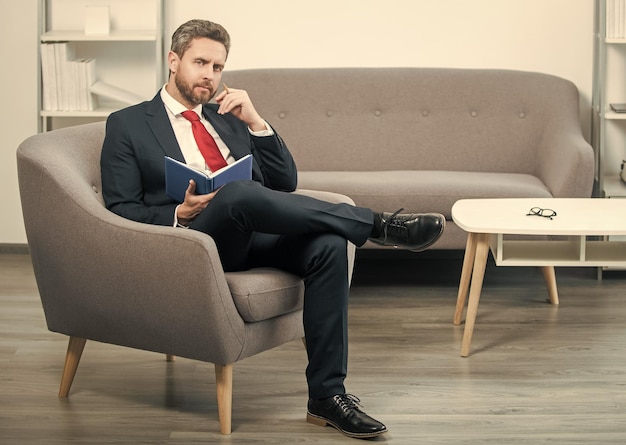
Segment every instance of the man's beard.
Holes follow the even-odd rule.
[[[201,86],[208,87],[208,85],[191,85],[187,84],[177,76],[175,76],[175,84],[180,93],[188,102],[196,105],[205,104],[209,103],[213,96],[210,91],[205,94],[200,94],[194,93],[194,86]]]

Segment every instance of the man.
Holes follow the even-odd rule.
[[[283,140],[257,112],[245,90],[230,88],[217,93],[230,47],[230,36],[220,25],[204,20],[191,20],[175,30],[168,59],[170,75],[167,83],[153,99],[112,114],[108,120],[101,161],[104,200],[109,210],[132,220],[154,224],[180,226],[204,232],[214,238],[225,270],[234,271],[262,266],[279,268],[301,276],[305,282],[304,324],[308,364],[306,371],[309,394],[307,421],[320,425],[331,425],[350,437],[369,438],[385,433],[386,426],[361,411],[356,397],[347,394],[343,384],[347,371],[347,313],[348,299],[347,240],[361,246],[368,238],[381,244],[399,245],[412,250],[421,250],[433,244],[440,236],[445,226],[445,218],[438,214],[375,213],[369,209],[325,202],[291,193],[297,186],[296,166]],[[169,156],[201,169],[211,169],[212,155],[201,155],[207,148],[193,137],[206,138],[207,129],[219,150],[217,158],[224,165],[251,153],[254,159],[252,181],[234,181],[207,195],[195,195],[195,184],[191,180],[182,203],[168,197],[165,190],[164,156]]]

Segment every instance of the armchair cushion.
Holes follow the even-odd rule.
[[[266,268],[256,268],[251,270],[225,273],[226,278],[236,309],[245,322],[256,322],[303,309],[304,282],[296,276],[282,271]]]

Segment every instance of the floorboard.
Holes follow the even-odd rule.
[[[376,254],[361,253],[357,259],[350,306],[350,356],[348,390],[361,398],[365,411],[385,422],[390,432],[373,442],[396,444],[623,444],[626,434],[626,272],[605,272],[599,282],[594,268],[556,268],[561,304],[557,308],[546,303],[547,292],[539,269],[498,267],[489,262],[469,358],[459,357],[463,326],[452,325],[462,254],[409,255],[392,253]],[[0,254],[0,444],[258,444],[329,444],[358,443],[332,430],[305,423],[306,389],[304,374],[307,359],[300,340],[247,359],[234,366],[233,435],[220,436],[217,418],[214,370],[210,364],[180,358],[169,364],[162,355],[92,342],[88,342],[68,400],[56,398],[68,339],[47,330],[28,254]]]

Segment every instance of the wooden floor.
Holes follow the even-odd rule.
[[[358,258],[350,308],[350,357],[348,390],[361,398],[365,411],[385,422],[390,432],[373,442],[396,444],[623,444],[626,440],[626,273],[620,272],[605,273],[603,281],[596,281],[596,269],[557,269],[561,306],[555,308],[545,303],[547,294],[539,271],[531,268],[499,268],[488,266],[470,357],[459,357],[462,327],[452,325],[457,286],[462,262],[461,254],[406,257],[398,262],[388,256],[362,255]],[[69,399],[59,400],[57,395],[67,338],[47,331],[28,255],[4,254],[0,256],[0,444],[245,444],[268,443],[291,444],[329,444],[360,443],[329,429],[305,423],[306,387],[303,373],[306,361],[302,343],[298,341],[242,361],[234,367],[233,435],[220,437],[217,419],[213,366],[183,358],[169,364],[158,354],[88,342]]]

